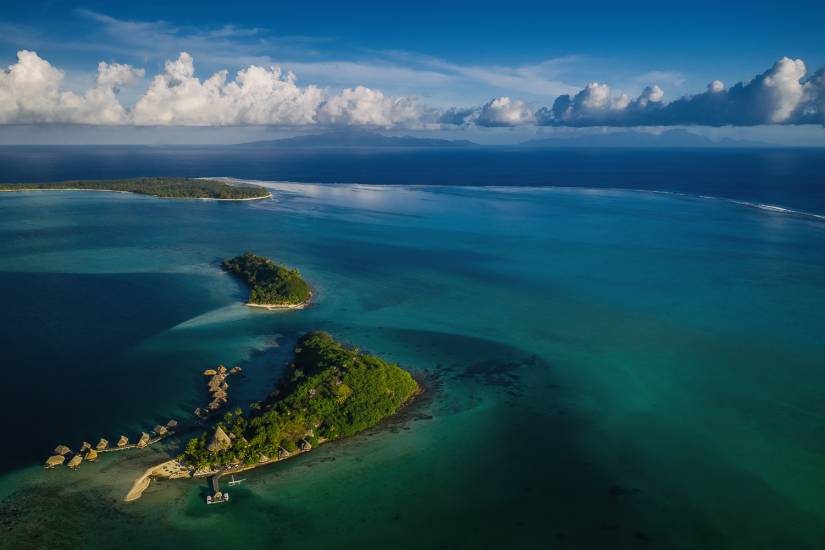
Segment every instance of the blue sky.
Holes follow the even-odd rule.
[[[774,136],[777,141],[815,143],[824,135],[818,113],[820,88],[805,81],[825,64],[825,3],[647,3],[589,2],[585,3],[377,2],[342,3],[208,2],[77,3],[53,2],[5,2],[0,9],[0,63],[7,68],[19,63],[19,50],[37,52],[27,67],[42,61],[62,73],[57,93],[72,92],[81,97],[99,81],[98,62],[130,66],[128,74],[120,70],[110,86],[123,113],[113,113],[110,98],[95,97],[77,109],[73,97],[56,104],[28,106],[6,116],[6,125],[84,124],[130,126],[138,120],[132,111],[159,73],[171,83],[160,91],[173,108],[168,114],[159,104],[141,106],[143,126],[257,127],[255,131],[292,132],[304,127],[348,124],[369,125],[395,130],[508,135],[566,131],[576,128],[691,125],[712,126],[716,134]],[[181,51],[189,54],[178,68],[202,82],[224,68],[230,85],[238,72],[252,65],[264,68],[279,66],[283,72],[265,78],[284,80],[292,70],[296,87],[279,87],[272,97],[255,100],[275,102],[269,112],[249,114],[247,103],[229,105],[226,117],[193,116],[187,109],[199,98],[182,97],[170,88],[180,80],[168,71],[167,60],[179,60]],[[753,88],[737,92],[732,86],[763,74],[769,84],[779,75],[800,75],[803,91],[780,89],[781,99]],[[725,113],[704,114],[709,97],[661,109],[679,97],[702,94],[715,79],[724,84]],[[795,101],[794,113],[777,114],[789,96]],[[805,64],[773,67],[783,56]],[[112,110],[103,122],[86,111]],[[280,100],[303,112],[285,115]],[[18,87],[14,93],[32,96],[41,92]],[[554,105],[558,96],[570,95],[570,102]],[[71,103],[71,114],[53,114]],[[779,102],[764,110],[765,97]],[[590,82],[610,86],[586,88]],[[1,129],[5,142],[11,130]]]

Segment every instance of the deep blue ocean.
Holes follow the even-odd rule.
[[[546,151],[512,148],[404,150],[254,150],[231,147],[1,147],[0,180],[17,182],[154,175],[218,176],[258,181],[272,189],[272,199],[246,202],[185,201],[107,192],[0,192],[0,409],[3,443],[0,461],[0,548],[536,548],[825,549],[825,157],[821,150],[622,150]],[[220,363],[243,366],[244,375],[231,385],[232,403],[242,407],[266,395],[282,372],[299,334],[314,328],[398,363],[422,380],[428,392],[398,418],[376,430],[252,472],[224,506],[205,506],[206,483],[194,480],[154,483],[137,502],[122,502],[134,479],[148,467],[175,456],[183,442],[171,439],[144,451],[112,453],[75,471],[41,468],[56,445],[135,435],[171,418],[186,420],[207,397],[201,372]],[[246,290],[220,269],[220,259],[250,250],[300,269],[316,291],[313,307],[293,312],[263,312],[241,306]]]
[[[238,178],[323,183],[348,183],[467,186],[558,186],[657,190],[728,198],[825,214],[825,149],[573,149],[559,150],[530,148],[522,146],[450,148],[351,148],[333,149],[269,148],[234,146],[180,147],[88,146],[68,147],[0,147],[0,182],[54,181],[85,178],[95,179],[157,175],[202,176],[228,176]]]

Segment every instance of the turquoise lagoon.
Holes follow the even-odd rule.
[[[0,280],[4,439],[0,484],[0,547],[286,548],[405,547],[428,548],[820,548],[825,546],[825,228],[823,219],[748,207],[727,201],[631,191],[542,188],[400,187],[274,183],[272,200],[242,203],[175,201],[108,193],[23,193],[0,196]],[[425,382],[426,395],[408,410],[380,429],[250,473],[226,506],[205,506],[206,484],[189,480],[156,484],[136,503],[121,502],[135,475],[177,450],[175,441],[139,453],[110,455],[75,472],[40,468],[54,445],[135,434],[169,418],[184,418],[206,399],[201,371],[220,363],[245,367],[231,394],[240,406],[263,397],[281,372],[297,336],[316,328],[399,363]],[[300,268],[317,292],[314,307],[298,312],[264,312],[241,307],[245,289],[219,269],[219,260],[247,249]]]

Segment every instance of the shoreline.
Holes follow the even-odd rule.
[[[265,309],[269,311],[278,310],[299,310],[304,309],[310,306],[315,293],[310,290],[309,298],[304,302],[296,304],[260,304],[248,302],[244,303],[245,306],[255,308]]]
[[[170,460],[158,465],[149,467],[145,472],[134,481],[132,486],[127,494],[124,498],[124,501],[129,502],[139,499],[145,490],[150,486],[151,476],[159,467],[174,461]]]
[[[270,311],[275,310],[297,310],[304,309],[309,306],[310,302],[309,301],[298,304],[265,304],[245,303],[244,305],[248,307],[265,309]]]
[[[318,444],[307,450],[297,449],[284,458],[272,458],[266,461],[252,464],[244,464],[219,470],[198,473],[183,465],[176,459],[171,459],[149,468],[139,477],[134,481],[131,489],[124,498],[124,502],[131,502],[140,499],[143,493],[150,485],[153,476],[165,479],[178,479],[182,478],[195,479],[202,479],[214,476],[221,477],[251,470],[287,460],[294,457],[308,453],[324,444],[356,437],[366,432],[371,428],[367,428],[361,432],[345,438],[319,440]],[[417,380],[420,389],[414,394],[394,413],[384,418],[372,428],[378,428],[388,421],[396,417],[417,401],[425,392],[425,387]],[[179,474],[185,470],[186,475],[157,475],[167,467],[176,467]]]
[[[189,477],[187,469],[184,476],[184,471],[176,459],[171,459],[161,463],[150,467],[140,476],[134,481],[132,486],[127,494],[124,498],[124,502],[131,502],[139,499],[145,490],[150,486],[152,477],[157,475],[162,472],[168,475],[162,476],[166,479],[173,479]],[[167,468],[177,468],[177,471],[166,471]]]
[[[250,201],[270,199],[274,196],[271,191],[266,195],[258,197],[236,198],[191,197],[166,197],[158,195],[142,193],[138,193],[133,191],[127,191],[103,189],[75,188],[50,189],[34,188],[22,188],[20,189],[0,189],[0,192],[7,193],[32,192],[63,192],[61,191],[104,192],[140,195],[155,198],[169,200],[193,200],[216,201]]]

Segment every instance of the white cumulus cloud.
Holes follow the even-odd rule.
[[[128,65],[99,63],[96,84],[82,95],[61,89],[65,74],[32,51],[20,51],[17,62],[0,74],[0,124],[67,123],[100,124],[130,124],[142,126],[220,126],[253,125],[296,126],[320,124],[389,127],[419,125],[423,112],[412,97],[390,97],[381,91],[359,86],[332,94],[314,85],[298,86],[295,75],[277,68],[251,65],[237,72],[233,80],[226,71],[219,71],[202,80],[196,75],[193,57],[184,51],[177,59],[167,61],[161,74],[156,75],[130,111],[118,101],[119,88],[131,84],[145,73]]]
[[[137,102],[132,113],[134,123],[138,125],[196,125],[211,126],[234,125],[304,125],[313,123],[316,111],[323,99],[323,92],[315,86],[300,87],[296,84],[294,75],[290,73],[283,74],[277,67],[267,69],[253,65],[238,72],[234,80],[227,81],[228,71],[219,71],[203,81],[195,76],[194,62],[190,55],[184,52],[175,60],[166,62],[164,72],[154,77],[147,91]]]
[[[21,50],[17,55],[18,61],[0,74],[0,124],[51,123],[118,124],[126,122],[128,114],[116,97],[120,86],[128,85],[143,74],[143,69],[134,69],[127,65],[99,63],[96,84],[82,95],[60,89],[65,74],[32,51]]]
[[[651,111],[657,110],[661,107],[664,94],[663,90],[657,85],[646,87],[638,97],[632,99],[625,94],[614,96],[608,85],[593,82],[589,84],[571,98],[569,95],[558,96],[551,109],[543,108],[536,112],[536,118],[540,124],[565,125],[573,126],[584,125],[611,125],[631,117]]]
[[[386,96],[382,91],[359,86],[345,89],[338,94],[330,98],[322,105],[318,114],[318,122],[323,124],[344,125],[365,125],[383,127],[389,127],[415,123],[420,120],[421,114],[414,98],[408,97],[395,98]]]
[[[494,127],[503,126],[516,126],[533,122],[533,112],[525,102],[518,100],[513,100],[507,96],[494,99],[482,107],[475,121],[477,125]]]
[[[800,59],[793,60],[785,57],[776,62],[773,68],[764,74],[761,83],[761,90],[758,90],[757,100],[761,105],[765,116],[771,123],[782,123],[789,119],[799,105],[803,97],[803,92],[801,80],[806,74],[806,68],[804,62]]]
[[[806,79],[806,67],[802,60],[784,57],[776,62],[771,68],[746,83],[739,83],[727,89],[721,80],[712,81],[705,92],[690,96],[684,96],[669,103],[663,101],[663,91],[657,86],[649,86],[633,101],[624,96],[612,97],[606,85],[590,84],[573,96],[564,95],[557,98],[551,109],[544,108],[535,113],[539,124],[563,126],[664,126],[672,125],[743,126],[779,124],[825,123],[825,77],[822,70]]]
[[[800,113],[800,118],[801,122],[809,122],[825,124],[825,67],[823,67],[806,82],[803,87],[804,97]]]
[[[397,97],[357,84],[336,92],[313,85],[299,85],[294,74],[273,66],[248,65],[231,77],[225,69],[205,78],[197,77],[193,57],[185,52],[166,62],[162,72],[154,76],[131,110],[119,100],[119,90],[143,78],[144,70],[117,63],[99,62],[95,83],[83,93],[65,89],[64,73],[32,51],[20,50],[16,62],[0,72],[0,124],[34,124],[65,123],[100,125],[175,126],[231,126],[254,125],[287,126],[365,126],[385,128],[428,127],[432,124],[495,127],[509,127],[532,124],[562,126],[669,126],[673,125],[740,126],[780,124],[825,124],[825,67],[809,76],[802,60],[784,57],[749,81],[726,87],[721,80],[713,80],[705,91],[666,102],[662,88],[650,84],[636,97],[614,92],[606,83],[591,82],[578,92],[558,96],[551,105],[534,112],[526,102],[503,95],[479,106],[438,110],[422,106],[411,96]]]
[[[725,85],[722,81],[717,79],[708,84],[708,91],[712,93],[719,93],[725,91]]]

